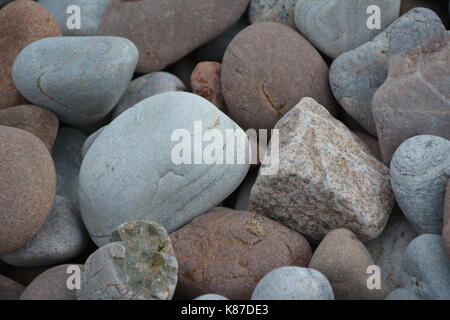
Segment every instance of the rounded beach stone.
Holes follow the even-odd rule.
[[[32,105],[20,105],[14,107],[8,108],[0,111],[0,125],[18,128],[32,133],[43,141],[49,150],[51,150],[57,135],[59,124],[58,118],[51,112],[45,109]]]
[[[104,12],[111,1],[112,0],[56,0],[38,0],[38,3],[44,6],[58,22],[64,36],[94,36],[96,33]],[[80,18],[80,25],[76,27],[76,14],[79,12]],[[70,6],[75,6],[80,9],[75,8]]]
[[[25,287],[17,282],[2,275],[0,275],[0,300],[18,300],[25,288]]]
[[[14,64],[12,73],[14,82],[21,94],[34,104],[44,107],[54,112],[61,121],[73,125],[83,125],[93,123],[107,115],[113,108],[128,87],[137,63],[138,53],[136,46],[127,39],[115,37],[57,37],[39,40],[26,47],[18,56]]]
[[[205,294],[193,299],[196,300],[225,300],[229,300],[229,299],[223,296],[215,294]]]
[[[386,300],[420,300],[420,298],[411,291],[403,288],[399,288],[391,292],[385,299]]]
[[[147,98],[161,93],[175,91],[185,91],[186,88],[182,81],[177,77],[167,72],[155,72],[140,77],[132,81],[129,85],[126,91],[115,107],[113,113],[113,118],[115,118],[125,111],[141,101]]]
[[[136,220],[148,220],[160,223],[171,233],[200,214],[219,204],[239,186],[248,171],[248,140],[244,132],[230,119],[208,101],[196,95],[182,92],[168,92],[145,99],[118,117],[103,130],[86,153],[81,166],[79,196],[83,220],[95,244],[102,245],[108,242],[112,231],[124,222]],[[242,157],[243,165],[237,162],[222,164],[200,161],[201,152],[207,153],[206,145],[191,141],[193,136],[200,137],[212,128],[216,134],[225,135],[226,130],[231,130],[238,136],[239,142],[232,145],[224,141],[223,149]],[[193,154],[196,162],[202,164],[193,164]]]
[[[388,75],[388,61],[391,54],[405,51],[440,36],[446,30],[440,19],[433,11],[423,8],[416,8],[398,19],[372,40],[355,49],[342,54],[334,60],[330,68],[330,82],[334,95],[346,112],[362,126],[373,136],[377,135],[376,125],[372,112],[372,99],[374,94],[385,81]]]
[[[35,235],[49,215],[55,196],[56,181],[54,164],[46,147],[42,141],[32,134],[23,130],[5,126],[0,126],[0,181],[6,182],[0,184],[0,218],[2,222],[0,226],[0,254],[13,251],[21,247]]]
[[[313,1],[307,0],[297,0],[295,11],[295,18],[296,24],[301,33],[308,39],[322,52],[333,59],[345,52],[354,49],[372,39],[399,17],[401,0],[317,0]],[[379,6],[381,23],[380,28],[369,28],[370,17],[375,13],[372,9],[369,13],[369,7],[374,5]]]
[[[281,23],[294,28],[296,27],[295,22],[294,14],[294,10],[297,0],[251,0],[249,10],[249,18],[252,24],[265,21]]]
[[[413,227],[419,233],[441,234],[443,226],[443,208],[445,191],[450,175],[450,141],[436,136],[423,135],[411,138],[402,143],[395,153],[391,162],[390,171],[391,183],[395,197],[402,211]]]
[[[68,289],[68,282],[72,283],[70,278],[73,278],[74,272],[69,272],[73,268],[80,268],[81,272],[83,265],[76,265],[67,264],[54,267],[42,273],[33,280],[26,288],[19,300],[76,300],[76,293],[79,289]]]
[[[450,23],[449,18],[449,2],[446,0],[431,0],[433,1],[425,0],[401,0],[400,15],[405,14],[411,10],[418,7],[422,7],[430,9],[434,11],[440,17],[444,24],[444,25],[449,26]]]
[[[84,158],[87,152],[94,142],[98,136],[99,136],[106,126],[100,128],[89,136],[85,141],[82,148],[82,158]]]
[[[222,88],[226,104],[232,118],[245,129],[272,129],[278,120],[293,107],[304,97],[312,97],[328,108],[333,115],[337,112],[328,82],[328,67],[320,55],[309,42],[293,29],[281,24],[269,22],[264,22],[249,26],[238,34],[232,41],[226,51],[222,65]]]
[[[51,211],[47,219],[36,235],[22,247],[17,250],[1,255],[0,259],[10,265],[22,267],[35,267],[55,265],[65,262],[73,258],[82,253],[86,246],[88,241],[88,237],[81,220],[80,215],[72,210],[70,201],[57,195]]]
[[[272,271],[263,277],[256,287],[252,295],[252,300],[334,300],[333,290],[329,282],[326,277],[316,270],[292,266],[285,266]]]
[[[262,166],[275,162],[272,155],[272,148],[279,148],[279,166],[274,175],[259,175],[252,189],[250,197],[249,211],[263,214],[284,224],[314,241],[319,241],[332,230],[340,228],[347,228],[356,234],[361,241],[367,241],[377,237],[382,231],[386,224],[394,203],[393,195],[390,186],[388,169],[372,155],[367,146],[340,122],[331,116],[327,110],[311,98],[304,98],[301,102],[285,115],[277,124],[275,128],[279,130],[279,145],[272,146],[273,140],[269,145],[267,154],[263,161]]]
[[[177,286],[177,296],[184,299],[191,299],[202,294],[214,292],[232,299],[249,299],[253,290],[260,279],[269,272],[284,265],[307,266],[312,254],[309,244],[302,236],[277,222],[257,214],[223,208],[215,208],[197,218],[171,235],[175,254],[179,263],[179,282]]]
[[[18,105],[26,102],[14,85],[12,77],[12,70],[14,61],[21,50],[31,43],[40,39],[48,37],[55,37],[61,35],[58,24],[51,15],[45,8],[33,1],[23,0],[15,1],[1,9],[2,5],[0,3],[0,48],[2,48],[0,54],[0,109]]]
[[[444,249],[450,257],[450,181],[447,185],[446,191],[445,195],[443,216],[444,222],[442,234],[443,241],[443,245]]]
[[[204,0],[179,1],[177,0],[127,1],[113,0],[105,12],[98,30],[97,34],[119,36],[129,39],[135,43],[139,49],[139,60],[137,72],[144,73],[162,70],[167,66],[179,60],[195,49],[218,36],[237,22],[247,8],[249,0],[229,0],[225,2],[221,0],[209,0],[206,6]]]
[[[409,290],[421,299],[430,300],[450,300],[450,257],[444,251],[442,245],[442,237],[437,235],[427,234],[423,234],[412,241],[409,245],[404,255],[401,282],[402,286]]]
[[[327,234],[314,253],[314,254],[308,267],[319,271],[331,282],[336,299],[341,300],[374,300],[383,299],[387,292],[383,282],[379,284],[382,286],[371,290],[368,287],[369,267],[375,264],[368,250],[358,239],[353,232],[346,229],[337,229]]]
[[[169,236],[161,226],[155,223],[138,221],[123,224],[112,234],[112,242],[94,252],[86,261],[82,278],[81,290],[76,293],[79,300],[168,300],[172,298],[177,281],[177,261],[174,255]]]
[[[212,103],[217,107],[223,112],[227,114],[228,112],[224,99],[221,86],[221,64],[216,62],[200,62],[195,68],[191,76],[191,84],[192,92],[206,99]]]

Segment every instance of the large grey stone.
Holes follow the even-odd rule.
[[[322,52],[332,58],[336,58],[341,54],[357,47],[365,43],[373,38],[399,17],[401,1],[395,0],[297,0],[295,11],[295,18],[296,24],[301,33],[308,39]],[[367,26],[369,17],[368,8],[373,5],[380,7],[381,23],[381,29],[372,29]]]
[[[91,146],[98,136],[99,136],[106,126],[100,128],[91,134],[84,142],[82,149],[82,158],[84,158],[84,157]],[[81,161],[80,164],[81,166]]]
[[[441,35],[445,28],[439,18],[433,11],[423,8],[418,8],[412,10],[392,23],[387,29],[370,41],[355,49],[345,53],[334,60],[330,68],[330,82],[334,95],[346,112],[370,133],[374,136],[378,135],[372,112],[372,99],[374,94],[387,78],[389,55],[405,51]]]
[[[0,259],[8,264],[21,267],[37,267],[54,265],[65,262],[81,254],[88,242],[88,237],[78,213],[73,211],[71,201],[57,195],[51,212],[44,224],[36,235],[22,247],[12,252],[0,256]]]
[[[443,225],[443,206],[446,187],[450,176],[450,141],[439,137],[427,135],[413,137],[402,143],[393,156],[390,168],[390,172],[391,182],[395,197],[401,209],[415,230],[420,233],[424,233],[441,234]]]
[[[243,159],[246,164],[194,164],[188,154],[191,150],[197,155],[209,145],[192,144],[193,149],[186,150],[186,161],[179,160],[181,142],[191,142],[194,131],[194,122],[201,121],[201,126],[195,136],[201,139],[200,133],[213,132],[225,134],[225,129],[236,130],[242,139],[240,143],[235,143],[234,149],[225,141],[224,147],[243,155],[248,154],[248,141],[243,131],[235,123],[208,101],[193,94],[181,92],[170,92],[157,95],[144,100],[119,116],[102,131],[85,155],[81,166],[79,195],[82,217],[92,238],[97,244],[102,245],[108,242],[112,231],[124,222],[134,220],[148,220],[160,223],[171,233],[200,214],[217,205],[236,189],[244,178],[249,168],[248,159]],[[176,129],[183,129],[183,137],[171,138]]]
[[[138,53],[136,46],[127,39],[115,37],[54,37],[37,41],[26,47],[17,57],[12,72],[14,83],[23,96],[35,104],[53,111],[63,122],[74,125],[90,124],[104,117],[109,113],[125,91],[131,79],[137,63]]]

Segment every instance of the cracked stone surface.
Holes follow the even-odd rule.
[[[393,195],[390,186],[388,169],[372,155],[367,146],[343,124],[332,117],[326,109],[311,98],[305,98],[279,121],[275,128],[279,130],[279,156],[280,160],[278,172],[274,175],[259,175],[252,189],[250,197],[249,211],[260,213],[278,221],[301,233],[313,241],[319,241],[329,232],[338,228],[346,228],[352,231],[364,242],[377,237],[382,231],[386,224],[394,203]],[[262,164],[271,162],[270,156],[266,156]],[[273,147],[269,144],[269,151]]]
[[[136,46],[130,41],[124,38],[112,37],[55,37],[39,40],[26,47],[18,56],[14,64],[12,74],[15,86],[26,99],[35,104],[53,111],[63,122],[73,125],[82,125],[94,123],[107,115],[118,101],[127,88],[132,77],[137,63],[138,53]]]
[[[123,224],[114,232],[110,243],[100,248],[87,259],[83,272],[81,288],[77,293],[77,299],[82,300],[167,300],[172,298],[177,281],[178,266],[169,236],[158,223],[136,221]]]
[[[328,66],[315,48],[296,31],[284,25],[270,22],[264,22],[252,25],[243,30],[232,40],[225,53],[222,65],[222,88],[226,104],[232,118],[245,129],[272,129],[278,120],[300,101],[304,97],[312,97],[326,107],[334,115],[338,112],[328,82]]]
[[[242,211],[236,211],[225,208],[215,208],[207,213],[203,214],[179,230],[171,234],[174,251],[179,263],[179,281],[177,287],[176,296],[185,299],[192,299],[200,295],[212,292],[222,295],[230,299],[249,299],[252,292],[260,279],[269,272],[284,265],[307,266],[312,254],[310,246],[303,236],[276,222],[258,214]]]
[[[138,220],[159,222],[169,233],[176,230],[197,216],[219,204],[238,187],[244,178],[249,168],[248,154],[249,146],[247,136],[235,123],[208,101],[196,95],[182,92],[170,92],[154,96],[142,101],[118,117],[99,134],[85,155],[81,166],[79,196],[83,220],[95,243],[103,245],[109,242],[111,232],[124,222]],[[195,153],[205,152],[209,143],[199,144],[193,142],[194,124],[197,120],[202,122],[201,134],[216,129],[225,136],[226,130],[234,130],[243,139],[231,146],[225,141],[224,149],[236,155],[244,154],[244,164],[237,164],[237,159],[231,164],[176,164],[172,158],[174,153],[179,156],[180,142],[191,142],[194,150],[188,161],[193,163]],[[172,135],[176,129],[184,129],[185,137],[173,140]]]

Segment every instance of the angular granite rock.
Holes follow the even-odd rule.
[[[346,228],[354,232],[361,241],[367,241],[377,237],[382,231],[387,221],[394,202],[389,180],[388,169],[372,155],[367,146],[340,122],[332,117],[326,109],[310,98],[305,98],[279,121],[275,128],[279,130],[279,168],[276,175],[259,175],[250,195],[249,211],[264,214],[288,226],[315,241],[319,241],[333,229]],[[270,142],[268,154],[263,161],[263,165],[271,162],[273,141]]]
[[[371,40],[393,22],[399,15],[401,0],[396,0],[297,0],[295,11],[295,18],[296,24],[301,33],[317,47],[322,52],[334,59],[343,53],[353,49]],[[368,28],[368,21],[373,12],[368,13],[369,7],[376,4],[380,9],[381,23],[380,28]]]
[[[442,234],[443,244],[444,249],[449,256],[450,256],[450,183],[448,183],[447,186],[445,195],[444,206],[443,218],[444,222]]]
[[[17,282],[2,275],[0,275],[0,300],[18,300],[25,288],[25,287]]]
[[[415,135],[434,135],[450,139],[450,80],[450,34],[446,36],[444,32],[442,37],[410,50],[392,56],[389,62],[389,69],[388,78],[375,94],[372,101],[373,109],[372,109],[377,129],[377,133],[384,162],[389,164],[393,154],[402,142]]]
[[[281,24],[270,22],[264,22],[252,25],[240,32],[233,40],[227,48],[222,65],[222,88],[226,104],[232,118],[245,129],[272,129],[280,118],[296,105],[302,97],[311,97],[322,103],[334,116],[337,112],[328,81],[328,67],[316,49],[297,32],[291,28]]]
[[[0,109],[15,106],[26,102],[14,85],[12,77],[12,70],[14,61],[23,48],[35,41],[43,38],[60,36],[61,32],[57,22],[45,8],[33,1],[15,1],[6,7],[2,8],[0,12],[0,91]],[[0,8],[10,1],[0,1]]]
[[[296,27],[294,15],[294,10],[297,0],[251,0],[249,10],[249,18],[252,24],[265,21],[281,23],[294,28]]]
[[[118,101],[128,86],[137,63],[138,51],[134,44],[127,39],[115,37],[56,37],[37,41],[25,48],[18,56],[13,67],[13,77],[14,83],[23,96],[33,103],[53,111],[62,121],[72,125],[80,125],[93,123],[107,115]]]
[[[77,293],[78,300],[170,300],[173,295],[177,281],[177,274],[178,266],[168,234],[160,225],[150,222],[129,222],[120,226],[112,235],[112,243],[102,247],[95,252],[87,259],[82,278],[81,289]]]
[[[0,111],[0,125],[15,127],[32,133],[43,141],[49,150],[51,150],[57,134],[59,125],[58,118],[51,112],[45,109],[32,105],[20,105],[14,107],[8,108]]]
[[[389,57],[390,53],[402,52],[440,36],[446,31],[439,18],[433,11],[422,8],[418,8],[411,11],[397,20],[384,31],[372,40],[355,49],[345,53],[334,60],[330,68],[330,82],[334,95],[346,112],[368,131],[373,136],[377,135],[376,127],[372,112],[372,99],[374,94],[387,78]]]
[[[105,12],[97,33],[99,35],[119,36],[129,39],[136,44],[139,50],[139,61],[136,72],[145,73],[162,70],[167,66],[179,60],[195,49],[218,36],[238,21],[248,6],[249,0],[209,0],[206,6],[204,0],[181,1],[177,0],[154,0],[130,1],[112,0]]]
[[[86,153],[81,166],[79,196],[83,220],[93,240],[100,246],[109,242],[111,232],[124,222],[136,220],[147,220],[160,223],[171,233],[200,214],[219,204],[238,187],[248,171],[248,157],[249,149],[247,136],[235,123],[204,98],[189,93],[179,92],[168,92],[145,99],[118,117],[103,130]],[[225,164],[225,159],[221,159],[223,164],[202,161],[202,153],[208,154],[209,143],[199,143],[203,133],[220,133],[225,135],[226,130],[231,130],[238,136],[239,142],[232,145],[225,141],[223,148],[241,158]]]
[[[443,225],[443,208],[445,191],[450,175],[450,141],[439,137],[423,135],[411,138],[402,143],[395,153],[391,162],[390,171],[391,182],[395,197],[402,211],[410,222],[413,228],[419,233],[441,234]]]
[[[171,234],[175,254],[179,263],[179,282],[177,286],[177,297],[185,299],[191,299],[202,294],[214,292],[232,299],[249,299],[253,290],[261,278],[270,271],[286,265],[307,266],[312,254],[309,244],[301,235],[274,221],[258,214],[224,208],[216,208],[200,216],[182,228]]]

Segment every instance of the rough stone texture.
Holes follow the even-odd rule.
[[[39,39],[49,37],[60,36],[61,34],[57,23],[46,9],[33,1],[27,1],[23,0],[16,1],[1,9],[0,14],[0,109],[17,105],[27,102],[15,88],[12,77],[12,69],[14,61],[21,50],[31,43]],[[0,3],[0,7],[6,3]]]
[[[87,259],[82,279],[81,289],[77,294],[78,300],[168,300],[172,298],[177,281],[177,275],[178,267],[169,236],[160,225],[150,222],[129,222],[120,226],[112,235],[112,243],[100,248]]]
[[[193,299],[196,300],[225,300],[229,300],[229,299],[220,295],[214,294],[205,294]]]
[[[329,233],[322,241],[314,253],[314,254],[308,267],[319,271],[331,282],[336,299],[341,300],[374,300],[383,299],[387,292],[383,281],[381,284],[381,289],[369,289],[367,285],[368,277],[371,275],[367,273],[369,267],[375,264],[369,252],[365,247],[352,232],[346,229],[338,229]]]
[[[239,186],[248,171],[248,140],[244,132],[230,119],[204,98],[189,93],[179,92],[170,92],[157,95],[144,100],[117,118],[105,128],[90,147],[83,160],[80,173],[80,204],[83,220],[94,242],[100,245],[107,243],[113,230],[126,221],[147,220],[160,223],[171,233],[200,214],[219,204]],[[180,145],[190,141],[198,158],[202,149],[206,155],[209,143],[201,144],[192,142],[194,134],[198,136],[213,129],[225,136],[225,129],[234,130],[239,137],[239,143],[229,144],[225,141],[224,149],[242,156],[243,164],[234,163],[222,164],[185,164],[196,160],[185,152],[188,158],[183,164],[177,164],[180,153]],[[173,138],[174,130],[183,129],[184,136]],[[198,121],[202,121],[202,128],[194,132],[194,124]]]
[[[376,265],[381,268],[381,273],[385,282],[386,288],[388,292],[398,288],[400,278],[403,256],[406,249],[409,244],[417,235],[405,217],[401,216],[391,216],[386,227],[381,235],[377,238],[368,242],[366,246],[372,257]]]
[[[127,39],[114,37],[57,37],[39,40],[28,46],[19,54],[14,64],[12,72],[14,83],[23,96],[33,103],[46,108],[57,114],[60,120],[72,125],[81,125],[93,123],[106,116],[113,108],[127,88],[132,77],[137,62],[138,52],[134,44]]]
[[[59,123],[58,118],[51,112],[45,109],[32,105],[21,105],[1,110],[0,111],[0,125],[18,128],[32,133],[43,141],[50,151],[52,147],[57,135]]]
[[[70,264],[66,264],[51,268],[37,276],[26,288],[19,300],[76,300],[76,293],[77,289],[68,289],[67,284],[69,279],[74,273],[67,273],[68,267],[75,266]],[[82,269],[83,265],[74,265]]]
[[[427,8],[433,10],[437,14],[438,14],[442,21],[443,21],[444,25],[449,26],[450,23],[449,18],[449,1],[447,0],[402,0],[401,2],[400,13],[401,15],[405,14],[414,8],[421,7]]]
[[[252,295],[252,300],[334,300],[333,290],[328,280],[319,272],[312,269],[289,266],[285,266],[272,271],[263,277],[256,287]]]
[[[402,286],[409,290],[422,299],[429,300],[450,300],[450,258],[444,251],[442,245],[442,237],[437,235],[425,234],[418,237],[411,242],[406,251],[403,261],[403,269],[401,279]]]
[[[214,292],[232,299],[249,299],[253,290],[260,279],[269,272],[277,268],[288,265],[301,266],[307,266],[312,254],[308,243],[301,235],[266,217],[253,213],[222,208],[216,208],[197,218],[179,230],[171,234],[175,254],[179,262],[179,282],[177,288],[177,295],[181,298],[190,299],[203,294]]]
[[[251,0],[249,10],[249,18],[252,24],[265,21],[281,23],[294,28],[296,27],[295,23],[294,12],[295,5],[298,0]]]
[[[193,72],[191,76],[191,87],[193,93],[203,97],[212,103],[217,107],[223,112],[227,114],[228,112],[224,99],[221,86],[221,64],[216,62],[200,62],[196,67]]]
[[[308,39],[322,52],[333,59],[345,52],[354,49],[372,39],[399,17],[401,0],[317,0],[313,1],[307,0],[297,0],[295,11],[295,18],[296,24],[301,33]],[[369,6],[376,5],[381,9],[381,29],[368,29],[367,22],[370,16],[367,12]]]
[[[443,207],[445,191],[450,174],[450,141],[439,137],[422,135],[424,136],[416,136],[407,140],[398,148],[393,157],[390,168],[390,172],[391,182],[395,197],[402,211],[409,221],[414,229],[419,233],[424,233],[441,234],[443,225]]]
[[[66,127],[62,127],[59,131],[57,138],[54,145],[52,154],[56,169],[57,179],[57,189],[56,193],[70,200],[75,210],[79,212],[78,191],[78,178],[82,160],[82,148],[87,136],[86,134],[78,130]]]
[[[108,35],[121,36],[134,42],[139,49],[139,60],[137,72],[144,73],[162,70],[167,66],[179,60],[195,49],[218,36],[237,22],[248,6],[249,0],[209,0],[207,4],[202,0],[181,1],[177,0],[158,0],[130,1],[112,0],[110,5],[106,10],[98,30],[97,35]]]
[[[392,57],[389,62],[389,70],[388,77],[384,84],[378,89],[373,98],[373,113],[377,129],[377,133],[384,162],[389,164],[393,154],[401,143],[411,137],[423,134],[435,135],[450,139],[450,83],[449,79],[450,75],[450,34],[445,37],[445,32],[441,38]]]
[[[409,290],[403,288],[399,288],[391,292],[385,299],[386,300],[420,300],[420,298],[412,292]]]
[[[154,95],[166,92],[177,91],[185,91],[186,88],[182,81],[176,76],[166,72],[155,72],[140,77],[134,80],[129,84],[128,88],[115,107],[113,113],[113,117],[115,118],[128,109],[143,100]]]
[[[88,241],[88,237],[81,220],[80,215],[72,210],[70,201],[57,195],[53,207],[53,208],[45,222],[36,235],[22,247],[12,252],[1,255],[0,259],[11,265],[23,267],[36,267],[54,265],[68,261],[73,258],[82,253],[86,246]]]
[[[111,0],[56,0],[38,0],[38,3],[47,8],[47,9],[58,22],[60,26],[63,36],[93,36],[95,35],[102,18],[103,14]],[[81,24],[79,29],[69,29],[66,23],[73,22],[69,19],[73,14],[68,14],[67,9],[72,5],[78,6],[80,9]]]
[[[55,170],[50,154],[42,141],[32,134],[20,129],[0,125],[0,181],[4,182],[0,184],[0,254],[10,252],[19,248],[29,241],[38,231],[50,213],[55,196],[55,187],[56,183]]]
[[[82,152],[82,158],[84,158],[87,152],[90,148],[96,139],[101,133],[105,128],[107,126],[103,127],[102,127],[90,135],[85,141],[83,145]]]
[[[444,223],[442,234],[443,241],[443,245],[444,249],[449,256],[450,256],[450,183],[448,183],[447,186],[445,195],[444,206],[444,211],[443,215]]]
[[[267,22],[263,22],[249,26],[238,34],[232,41],[226,51],[222,65],[222,88],[226,104],[232,118],[245,129],[272,129],[278,120],[304,97],[312,97],[325,106],[333,115],[337,112],[328,82],[328,67],[316,49],[296,31],[282,24]]]
[[[354,134],[365,143],[365,144],[370,150],[377,160],[382,161],[382,159],[380,147],[377,139],[362,131],[353,131]]]
[[[368,148],[358,139],[340,122],[332,117],[326,109],[310,98],[305,98],[279,121],[276,127],[279,131],[279,171],[273,175],[259,175],[251,193],[249,210],[263,214],[275,219],[315,241],[319,241],[329,232],[338,228],[346,228],[352,231],[364,242],[377,237],[382,231],[387,221],[394,202],[389,181],[388,169],[372,155]],[[262,164],[271,162],[272,141],[268,153]]]
[[[398,19],[383,32],[372,40],[355,49],[343,54],[334,60],[330,68],[330,82],[334,95],[342,107],[373,136],[377,135],[375,122],[372,113],[372,99],[374,94],[387,78],[389,54],[405,51],[441,35],[445,30],[438,16],[433,12],[427,9],[419,8],[412,11]]]
[[[18,300],[25,288],[24,286],[20,284],[15,281],[8,278],[4,276],[0,275],[0,300]]]

